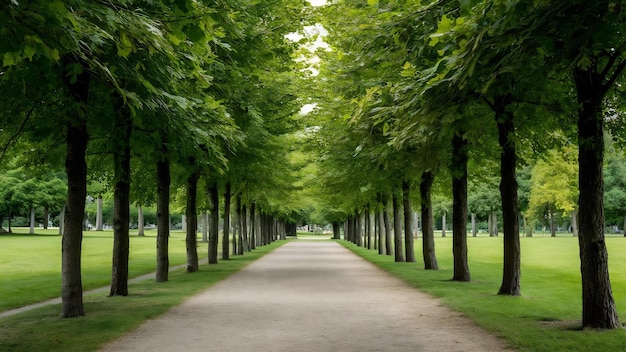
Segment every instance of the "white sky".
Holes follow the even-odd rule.
[[[309,3],[313,6],[321,6],[325,5],[327,1],[325,0],[308,0]]]

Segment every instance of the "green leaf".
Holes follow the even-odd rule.
[[[19,62],[21,61],[21,56],[19,53],[13,52],[8,52],[4,54],[3,59],[3,66],[10,66],[15,65]]]
[[[32,61],[33,56],[35,55],[37,51],[35,47],[31,45],[26,45],[23,51],[23,57],[28,59]]]
[[[585,70],[589,69],[592,65],[593,63],[589,56],[585,55],[582,55],[584,56],[580,57],[576,64],[577,64],[578,67]]]
[[[71,63],[67,65],[66,66],[66,75],[70,77],[70,81],[73,85],[77,80],[77,76],[83,72],[83,66],[77,63]]]
[[[203,29],[201,27],[196,24],[187,24],[183,27],[183,31],[192,42],[198,42],[204,39],[205,37],[205,33]]]
[[[119,41],[116,42],[117,49],[118,55],[124,58],[126,58],[134,51],[135,47],[132,40],[131,39],[126,33],[120,33],[119,36]]]

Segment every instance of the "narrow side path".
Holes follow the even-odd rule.
[[[439,301],[412,288],[360,258],[335,242],[319,242],[293,241],[279,248],[232,276],[174,308],[161,317],[148,321],[136,330],[104,347],[101,351],[246,351],[267,352],[288,351],[473,351],[479,352],[507,350],[503,342],[479,328],[465,317],[442,306]]]
[[[15,308],[0,312],[0,318],[8,317],[39,308],[50,305],[62,303],[62,298],[60,297],[55,298],[31,304],[17,308]],[[132,283],[139,282],[150,279],[154,279],[157,273],[153,272],[152,273],[144,274],[133,278],[128,280],[128,283]],[[106,293],[110,291],[110,285],[101,287],[85,291],[84,291],[83,295],[88,295],[98,293]],[[169,272],[186,268],[187,264],[181,264],[169,268]],[[199,264],[207,263],[207,259],[203,259],[205,260],[200,260]]]

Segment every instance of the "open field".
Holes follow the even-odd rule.
[[[468,283],[452,282],[452,241],[450,237],[436,239],[436,249],[440,271],[427,271],[423,269],[421,239],[417,241],[415,247],[418,263],[394,263],[392,256],[380,256],[373,250],[362,249],[346,242],[344,244],[358,254],[423,291],[442,298],[446,304],[466,314],[493,333],[504,338],[514,347],[522,351],[626,351],[626,331],[581,331],[581,282],[580,278],[577,239],[570,236],[556,237],[521,238],[522,264],[521,297],[497,296],[502,274],[502,237],[494,238],[484,237],[468,238],[469,265],[473,280]],[[626,322],[626,239],[620,236],[607,237],[612,286],[620,318]]]
[[[436,238],[436,247],[440,271],[424,271],[421,256],[421,240],[416,241],[417,263],[393,263],[393,257],[379,255],[375,252],[344,243],[355,252],[421,290],[442,298],[446,304],[466,314],[493,333],[506,339],[510,345],[522,351],[626,351],[626,331],[584,331],[580,329],[581,295],[577,239],[564,234],[556,238],[544,237],[522,238],[522,297],[496,296],[501,278],[502,238],[477,237],[468,239],[469,263],[473,281],[469,283],[452,282],[452,238]],[[145,319],[158,315],[187,297],[234,272],[273,248],[277,245],[262,248],[216,266],[202,265],[199,275],[185,274],[183,270],[171,274],[170,282],[156,285],[152,279],[131,285],[131,296],[107,298],[104,294],[87,295],[85,300],[87,317],[76,320],[58,320],[59,306],[50,306],[0,320],[4,337],[0,340],[0,351],[67,351],[88,350],[136,326]],[[45,234],[40,236],[20,235],[0,235],[0,301],[4,309],[60,296],[60,236]],[[84,243],[84,282],[86,289],[109,285],[110,276],[110,254],[113,236],[110,232],[86,232]],[[626,321],[626,239],[617,235],[607,237],[612,285],[620,318]],[[155,233],[149,233],[145,238],[131,237],[131,270],[134,276],[153,271],[155,266]],[[184,233],[174,231],[170,240],[171,266],[185,262]],[[324,239],[331,236],[307,236],[299,233],[299,238]],[[206,243],[199,243],[199,252],[202,259]],[[73,334],[83,337],[58,339]]]
[[[35,235],[28,235],[28,228],[13,228],[14,234],[0,234],[0,311],[17,307],[61,296],[61,237],[56,229],[43,230],[38,228]],[[83,241],[82,272],[83,289],[87,290],[110,285],[113,236],[112,230],[99,232],[93,231],[85,231]],[[130,248],[129,277],[134,277],[155,271],[156,263],[156,230],[146,231],[146,237],[138,237],[131,234]],[[185,233],[179,231],[172,231],[169,241],[170,266],[186,263]],[[199,258],[206,258],[206,243],[199,245]]]
[[[162,314],[172,307],[179,304],[188,297],[220,281],[286,242],[279,241],[259,248],[242,256],[236,256],[227,261],[222,261],[217,265],[201,264],[199,272],[189,274],[182,269],[170,273],[168,282],[156,283],[151,279],[129,284],[130,295],[126,297],[106,297],[106,293],[91,294],[84,296],[85,316],[77,319],[59,319],[60,305],[55,304],[0,319],[0,351],[23,352],[43,352],[94,351],[105,342],[110,341],[135,328],[144,321]],[[103,268],[93,272],[107,271]],[[108,263],[105,267],[110,270]]]

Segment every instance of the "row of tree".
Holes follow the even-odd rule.
[[[168,280],[168,244],[170,204],[178,197],[184,200],[188,232],[188,271],[197,270],[196,227],[199,209],[212,210],[213,227],[217,225],[219,195],[224,199],[224,219],[228,222],[231,198],[235,200],[237,210],[264,224],[263,238],[274,239],[280,224],[295,221],[300,212],[297,202],[288,200],[294,179],[288,158],[293,145],[299,107],[296,63],[292,60],[298,44],[285,39],[285,35],[299,29],[306,19],[308,10],[299,0],[270,1],[220,0],[212,2],[184,0],[102,2],[93,0],[50,1],[46,0],[24,1],[4,1],[0,7],[0,93],[0,116],[3,170],[11,170],[23,165],[23,173],[43,178],[46,174],[37,170],[56,170],[64,165],[67,183],[62,244],[62,317],[75,317],[84,315],[81,276],[81,244],[88,183],[103,184],[102,191],[92,194],[97,200],[105,192],[112,192],[114,201],[114,235],[111,295],[128,295],[129,207],[157,204],[157,281]],[[217,263],[217,232],[214,228],[209,239],[209,263]],[[228,240],[222,242],[224,259],[228,258]],[[241,239],[251,247],[253,242],[246,238],[246,230]],[[33,194],[33,207],[43,196]],[[223,234],[227,240],[230,227],[226,223]],[[4,203],[10,213],[13,202]]]
[[[531,236],[535,229],[548,229],[554,238],[558,229],[572,232],[577,236],[577,170],[572,145],[552,150],[531,165],[518,169],[518,188],[521,219],[526,236]],[[30,225],[32,234],[37,223],[47,228],[49,221],[59,226],[60,216],[66,193],[65,176],[62,172],[45,174],[40,177],[28,177],[23,169],[14,169],[0,176],[0,218],[5,218],[10,233],[13,219],[17,218],[20,227]],[[498,182],[495,165],[490,175],[481,175],[479,180],[469,180],[468,193],[468,211],[471,215],[471,226],[467,225],[474,237],[479,229],[497,237],[501,216],[497,187]],[[626,228],[624,224],[626,209],[626,189],[623,176],[626,162],[622,152],[610,145],[604,167],[604,178],[605,186],[604,203],[606,224],[611,232]],[[88,197],[85,222],[91,224],[95,230],[102,230],[104,226],[112,227],[113,221],[113,195],[105,185],[95,182],[88,185]],[[434,227],[447,231],[446,216],[451,213],[451,199],[445,188],[441,187],[433,200]],[[131,225],[138,227],[138,232],[143,235],[143,224],[156,224],[156,209],[139,206],[130,209]],[[173,207],[170,222],[185,227],[184,220],[179,216],[185,212],[185,192],[182,188],[174,193]],[[209,203],[205,201],[199,205],[203,232],[209,227],[205,223],[208,209],[204,207]],[[313,209],[303,209],[292,219],[302,219],[306,224]],[[419,202],[419,197],[414,195],[410,198],[411,203]],[[484,167],[476,172],[488,171]],[[473,173],[471,164],[468,173]],[[324,223],[324,218],[316,220]]]
[[[620,327],[610,286],[604,237],[605,219],[604,203],[614,202],[623,214],[620,195],[604,195],[605,127],[609,127],[618,147],[624,140],[620,89],[626,63],[623,3],[608,1],[497,1],[491,0],[422,2],[370,0],[366,1],[337,1],[320,9],[318,19],[330,34],[325,38],[331,50],[318,50],[321,60],[314,98],[318,105],[311,122],[317,124],[315,138],[320,166],[320,190],[325,191],[329,217],[339,221],[346,217],[358,219],[371,211],[384,213],[390,200],[394,204],[410,191],[419,191],[424,233],[424,247],[427,252],[432,242],[432,203],[437,194],[451,194],[452,208],[454,271],[453,280],[470,281],[467,256],[468,193],[483,197],[487,190],[502,211],[504,239],[503,278],[498,294],[520,295],[520,233],[521,205],[539,213],[578,212],[571,218],[578,221],[582,281],[583,327],[614,328]],[[533,174],[536,190],[527,200],[520,200],[518,174],[523,165],[536,164]],[[566,169],[548,165],[557,155],[568,162]],[[546,203],[554,188],[569,190]],[[610,180],[617,190],[624,184],[618,175]],[[500,182],[493,182],[494,168]],[[547,160],[545,169],[537,159]],[[498,183],[499,195],[493,193]]]

